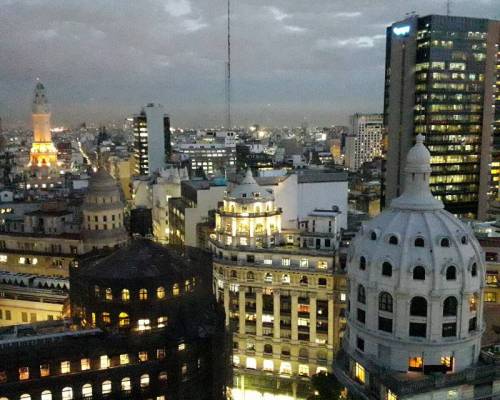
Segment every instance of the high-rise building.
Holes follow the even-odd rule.
[[[350,135],[346,137],[346,166],[352,171],[358,170],[364,162],[369,162],[382,155],[383,123],[383,118],[382,114],[357,114],[352,115],[352,131]]]
[[[496,82],[498,78],[497,59],[500,31],[500,22],[484,19],[433,15],[422,17],[413,15],[404,20],[396,23],[387,28],[384,110],[386,166],[383,180],[382,207],[401,194],[404,175],[404,157],[413,143],[416,134],[423,134],[432,157],[431,161],[432,173],[430,184],[433,195],[443,202],[447,210],[459,216],[485,218],[488,206],[488,195],[497,190],[493,181],[500,178],[500,153],[494,138],[495,113],[497,120],[500,114],[498,104]]]
[[[423,144],[423,135],[417,135],[416,144],[408,153],[405,170],[406,178],[405,189],[401,196],[393,200],[389,208],[363,226],[351,244],[347,265],[349,286],[348,330],[334,368],[336,375],[357,398],[378,400],[427,399],[442,397],[448,399],[469,399],[498,398],[500,379],[492,357],[481,357],[481,339],[485,325],[483,318],[483,303],[485,268],[483,252],[471,229],[444,209],[443,203],[432,195],[430,189],[432,156]]]
[[[57,150],[52,141],[51,134],[51,129],[50,118],[51,114],[48,101],[46,95],[44,85],[39,81],[35,88],[32,109],[33,133],[33,140],[30,155],[30,160],[28,166],[30,168],[32,176],[41,179],[39,187],[53,187],[55,182],[49,182],[48,179],[57,174],[56,168],[57,166]]]
[[[134,151],[135,165],[134,172],[139,175],[149,175],[164,168],[170,157],[171,152],[170,129],[170,121],[169,116],[165,114],[163,106],[159,104],[148,103],[142,110],[140,114],[135,115],[133,119],[134,139]]]

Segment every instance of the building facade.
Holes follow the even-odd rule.
[[[142,110],[140,114],[134,115],[133,119],[134,141],[134,157],[135,163],[134,172],[138,175],[149,175],[164,168],[170,157],[171,153],[170,120],[169,116],[165,114],[163,106],[159,104],[148,103]]]
[[[352,171],[357,171],[365,162],[369,162],[382,155],[383,129],[383,114],[354,114],[351,119],[351,124],[352,128],[351,135],[346,136],[346,144],[345,165]]]
[[[219,302],[225,306],[227,328],[233,332],[233,364],[235,368],[235,393],[252,389],[251,385],[244,386],[244,376],[260,371],[260,377],[254,379],[254,386],[268,386],[273,377],[284,376],[291,378],[296,393],[298,386],[307,384],[309,376],[329,369],[343,329],[343,310],[346,296],[344,276],[336,264],[336,250],[338,243],[338,232],[335,228],[335,219],[339,215],[329,210],[320,210],[301,221],[301,229],[285,231],[281,228],[282,210],[276,207],[273,194],[256,183],[249,169],[243,181],[225,194],[223,205],[216,211],[216,227],[209,243],[214,254],[213,269],[213,288]]]
[[[498,79],[497,54],[500,41],[500,22],[483,19],[433,15],[422,17],[414,15],[387,28],[384,108],[385,142],[385,166],[382,197],[384,206],[401,194],[404,182],[404,158],[413,143],[416,134],[423,134],[432,157],[432,173],[430,184],[432,192],[451,213],[468,218],[485,218],[488,207],[488,196],[495,193],[499,174],[497,141],[493,130],[494,124],[498,124],[498,104],[496,83]]]

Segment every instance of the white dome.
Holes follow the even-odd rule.
[[[407,371],[409,358],[422,357],[424,365],[431,369],[439,366],[443,358],[452,357],[454,371],[462,370],[478,360],[482,328],[482,286],[484,279],[484,265],[482,251],[479,244],[467,226],[444,209],[442,203],[432,197],[428,183],[430,172],[430,154],[423,144],[423,137],[417,137],[417,143],[409,152],[407,160],[405,192],[391,203],[391,207],[363,225],[351,245],[348,260],[348,273],[350,284],[349,347],[359,350],[359,344],[363,342],[364,353],[379,358],[380,351],[390,349],[383,364],[397,371]],[[419,302],[425,305],[418,316],[417,307]]]

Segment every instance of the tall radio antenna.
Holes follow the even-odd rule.
[[[447,0],[446,3],[446,10],[447,16],[450,16],[451,10],[451,0]]]
[[[226,129],[231,130],[231,52],[230,19],[230,0],[227,0],[227,50],[226,73],[225,91],[226,103]]]

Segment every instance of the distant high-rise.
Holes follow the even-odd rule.
[[[384,110],[385,140],[385,163],[382,193],[382,206],[389,204],[390,200],[400,195],[404,182],[404,157],[414,142],[415,135],[424,133],[426,145],[432,156],[431,162],[432,172],[430,183],[433,195],[443,202],[447,210],[459,216],[485,218],[488,206],[488,196],[494,194],[500,174],[500,132],[494,129],[500,115],[497,89],[495,84],[498,77],[497,58],[500,30],[500,22],[483,19],[433,15],[422,17],[413,15],[404,20],[396,23],[387,28]]]
[[[142,110],[141,113],[134,116],[133,126],[134,128],[134,145],[135,173],[139,175],[148,175],[163,168],[170,157],[171,152],[170,131],[170,121],[169,116],[165,114],[163,106],[159,104],[148,103]]]
[[[382,155],[382,144],[383,122],[383,118],[382,114],[358,114],[352,115],[352,130],[351,135],[347,136],[346,141],[346,165],[350,170],[355,171],[358,169],[366,162],[372,161],[374,158]]]

